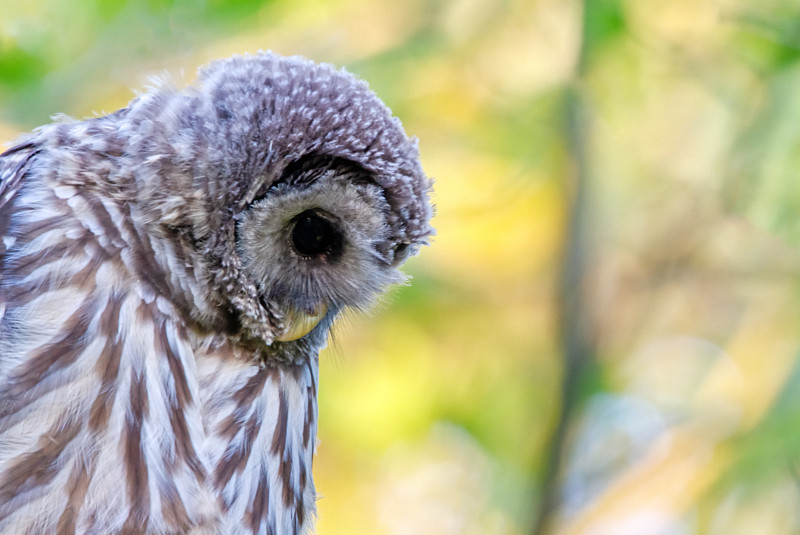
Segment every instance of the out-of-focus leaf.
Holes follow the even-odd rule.
[[[610,41],[618,37],[625,31],[627,26],[623,0],[591,0],[583,3],[584,11],[584,41],[583,48],[590,55],[595,53]],[[586,57],[589,62],[591,57]]]
[[[758,225],[795,245],[800,245],[800,190],[797,186],[797,169],[800,169],[800,101],[795,97],[800,84],[800,63],[771,74],[766,83],[766,90],[761,108],[738,142],[739,149],[733,156],[732,172],[724,181],[724,192],[728,206],[745,215]]]
[[[40,55],[34,54],[15,46],[6,47],[0,46],[0,88],[6,91],[15,89],[38,80],[47,72],[47,67],[46,63]]]
[[[768,414],[755,430],[741,441],[738,451],[741,455],[737,470],[737,478],[742,478],[751,483],[767,481],[779,474],[787,474],[800,473],[800,433],[785,432],[790,429],[800,429],[800,363],[797,363],[777,400]]]
[[[750,58],[759,60],[761,69],[778,70],[794,63],[800,59],[800,14],[796,6],[792,7],[787,6],[782,9],[757,11],[752,8],[747,8],[739,14],[732,17],[732,23],[736,24],[739,30],[733,49],[746,53]]]
[[[131,0],[96,0],[97,14],[102,21],[108,22],[119,14]],[[85,6],[88,2],[81,3]]]

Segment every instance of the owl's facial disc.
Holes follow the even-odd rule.
[[[378,246],[387,240],[388,226],[385,218],[388,208],[381,188],[365,179],[333,170],[323,170],[312,183],[288,181],[273,187],[261,198],[253,202],[243,214],[237,225],[237,250],[242,263],[242,270],[258,289],[260,305],[279,318],[280,324],[272,339],[279,342],[290,342],[304,337],[320,325],[330,326],[334,316],[344,308],[359,308],[367,306],[386,285],[403,280],[392,264],[381,255]]]

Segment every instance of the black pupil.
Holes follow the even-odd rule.
[[[302,213],[297,217],[294,228],[292,232],[292,240],[296,251],[302,255],[309,256],[316,256],[330,251],[336,238],[334,230],[329,222],[312,211],[307,211]]]

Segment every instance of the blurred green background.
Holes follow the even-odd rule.
[[[191,82],[198,66],[214,58],[263,49],[335,63],[366,79],[419,141],[424,168],[436,179],[437,238],[406,266],[414,284],[396,289],[370,316],[351,316],[339,326],[321,362],[319,449],[314,468],[319,495],[319,535],[358,534],[777,534],[800,532],[800,283],[800,188],[795,185],[800,165],[800,6],[789,0],[585,0],[404,0],[400,2],[295,0],[198,1],[152,0],[0,0],[0,141],[7,143],[59,112],[82,118],[122,108],[156,74]]]

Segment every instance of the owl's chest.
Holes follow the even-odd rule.
[[[37,373],[26,393],[16,388],[35,371],[31,364],[53,357],[55,349],[24,364],[25,377],[13,369],[0,378],[6,410],[0,414],[0,481],[0,533],[55,532],[61,528],[73,533],[187,533],[199,529],[214,533],[257,533],[284,535],[301,533],[313,519],[315,496],[311,468],[316,432],[317,361],[290,367],[262,368],[218,351],[194,351],[170,320],[140,317],[139,327],[152,328],[164,337],[146,350],[141,338],[128,337],[122,346],[90,342],[85,338],[63,339],[58,355],[75,353],[79,358],[64,372],[57,387],[46,373]],[[125,317],[128,305],[122,300],[119,313]],[[53,402],[66,390],[74,394]]]
[[[197,366],[199,406],[204,436],[201,455],[207,468],[206,484],[216,498],[224,524],[234,532],[289,534],[299,533],[312,521],[315,510],[315,494],[311,471],[316,439],[317,401],[317,359],[289,366],[275,367],[254,366],[239,358],[221,358],[218,352],[208,354],[198,347]]]

